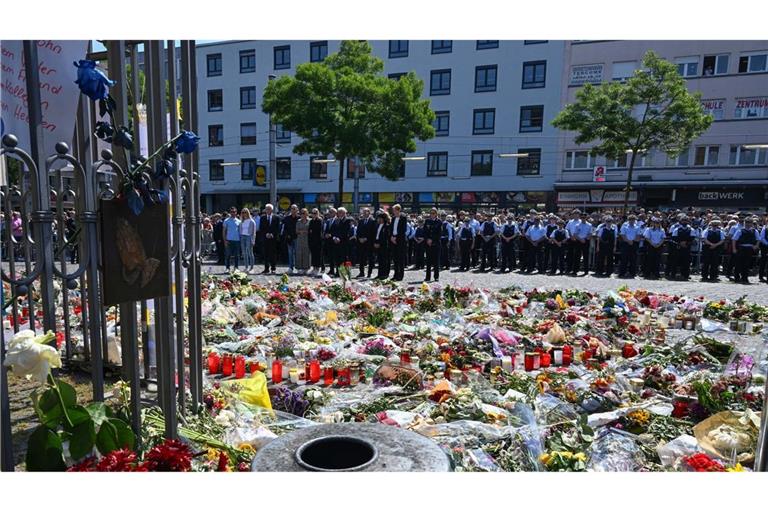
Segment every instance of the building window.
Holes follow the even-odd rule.
[[[489,109],[475,109],[473,113],[473,135],[482,135],[493,134],[495,129],[495,111],[494,107]]]
[[[208,128],[209,143],[209,147],[215,147],[223,145],[223,125],[209,125]]]
[[[693,77],[698,75],[698,56],[694,56],[690,57],[684,57],[675,59],[675,63],[677,66],[678,74],[683,77]]]
[[[447,176],[448,156],[448,152],[430,152],[428,154],[427,177],[443,176]]]
[[[493,152],[490,150],[483,150],[481,151],[472,151],[471,156],[471,176],[492,176],[492,162]]]
[[[274,47],[274,70],[286,69],[290,69],[291,65],[290,45],[286,45],[284,46],[280,46]]]
[[[241,180],[253,181],[257,165],[257,159],[253,158],[242,158],[241,161]]]
[[[250,86],[248,87],[240,87],[240,109],[256,109],[256,86]]]
[[[633,76],[634,72],[637,67],[637,61],[626,61],[624,62],[614,62],[612,68],[612,80],[617,81],[624,81],[629,78]]]
[[[546,61],[536,61],[532,62],[523,62],[523,70],[522,87],[523,89],[534,88],[541,88],[545,87],[546,69]]]
[[[704,56],[703,63],[703,69],[702,74],[705,76],[727,74],[728,70],[729,56],[727,53],[722,55],[714,55]]]
[[[479,50],[490,49],[494,49],[499,47],[499,40],[477,40],[476,49]]]
[[[764,118],[768,117],[768,97],[755,97],[753,98],[736,98],[736,106],[734,114],[734,117],[738,119]]]
[[[257,138],[256,123],[241,123],[240,128],[240,145],[255,145],[257,142]]]
[[[358,173],[359,173],[357,177],[361,179],[365,177],[365,166],[356,158],[348,158],[347,173],[347,179],[354,179],[356,169]]]
[[[496,91],[497,81],[497,65],[489,65],[485,66],[477,66],[475,69],[475,92],[483,92]]]
[[[591,169],[593,166],[593,158],[588,150],[579,150],[577,151],[570,151],[566,152],[566,156],[565,169],[573,170],[578,169]]]
[[[720,120],[724,118],[724,113],[725,99],[708,99],[706,100],[702,100],[701,104],[703,109],[705,113],[712,115],[715,120]]]
[[[216,159],[212,160],[209,160],[209,181],[224,181],[224,174],[223,159]]]
[[[222,76],[222,56],[220,52],[216,54],[211,54],[207,55],[207,77]]]
[[[432,40],[431,54],[452,53],[452,40]]]
[[[276,143],[290,143],[291,141],[292,134],[290,130],[285,130],[282,124],[278,123],[279,124],[275,124],[276,138]]]
[[[747,148],[742,145],[731,145],[730,152],[729,165],[766,165],[768,158],[768,150],[761,148]]]
[[[392,73],[388,74],[388,78],[394,80],[399,80],[399,79],[408,74],[405,72],[398,72],[396,73]]]
[[[539,44],[543,44],[548,42],[548,40],[524,40],[524,45],[530,45]]]
[[[389,40],[389,58],[398,58],[407,57],[409,52],[409,40]]]
[[[738,73],[744,73],[763,72],[768,69],[768,54],[752,54],[754,55],[741,56],[739,60]]]
[[[522,106],[520,112],[520,124],[519,131],[523,133],[528,132],[541,132],[543,128],[543,105],[538,105],[534,106]]]
[[[628,153],[624,152],[626,153],[621,154],[617,159],[607,159],[607,168],[626,168],[628,160]]]
[[[435,111],[435,119],[433,122],[433,126],[435,130],[437,136],[449,136],[450,115],[450,111]]]
[[[328,164],[324,162],[320,163],[321,162],[316,163],[315,160],[328,160],[327,156],[311,156],[310,159],[310,179],[322,180],[327,179],[327,168]]]
[[[321,62],[327,57],[328,53],[328,41],[319,41],[310,43],[310,62]]]
[[[525,176],[540,175],[541,148],[519,148],[518,153],[523,154],[527,154],[528,156],[517,158],[517,174]]]
[[[679,155],[675,156],[667,155],[666,166],[669,167],[687,167],[689,164],[689,148],[685,148]]]
[[[712,145],[710,146],[698,146],[695,148],[694,163],[695,166],[714,166],[718,165],[719,151],[719,145]]]
[[[437,95],[446,95],[450,94],[451,82],[451,69],[446,69],[444,70],[435,70],[431,71],[430,88],[430,95],[434,96]]]
[[[240,66],[240,73],[250,73],[255,72],[256,68],[256,62],[255,49],[248,50],[243,50],[239,52]]]
[[[207,94],[208,98],[208,112],[221,111],[223,108],[223,94],[221,88],[216,90],[209,90]]]
[[[291,180],[291,157],[281,157],[276,159],[276,179],[283,180]]]

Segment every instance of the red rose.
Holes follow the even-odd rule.
[[[349,268],[349,267],[353,266],[352,265],[351,261],[345,261],[344,266]]]

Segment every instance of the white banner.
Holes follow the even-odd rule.
[[[77,69],[72,62],[85,58],[89,41],[61,41],[41,40],[36,42],[38,54],[38,74],[40,85],[42,123],[43,127],[41,145],[42,155],[46,157],[55,153],[55,143],[63,141],[71,146],[74,131],[79,92],[78,86],[74,83],[77,78]],[[0,41],[1,60],[0,101],[0,136],[12,132],[18,139],[20,148],[30,153],[29,124],[27,101],[27,94],[22,41]]]

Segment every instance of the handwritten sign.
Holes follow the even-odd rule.
[[[45,157],[55,153],[55,144],[60,141],[71,142],[73,137],[79,92],[78,86],[74,83],[77,78],[77,69],[72,62],[85,58],[89,41],[62,41],[40,40],[36,42],[38,54],[38,74],[40,86],[42,121],[42,132],[41,149]],[[0,136],[10,132],[18,137],[20,148],[30,152],[28,103],[22,41],[4,41],[0,42],[0,65],[1,69],[0,90]]]

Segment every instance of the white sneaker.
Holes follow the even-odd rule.
[[[290,275],[295,275],[295,270],[293,268],[289,268],[288,273]]]

